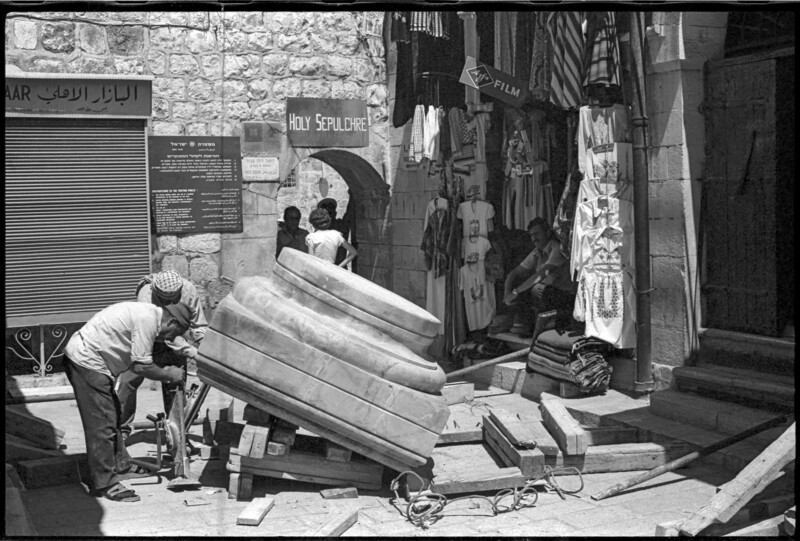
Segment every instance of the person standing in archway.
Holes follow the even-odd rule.
[[[337,266],[344,267],[357,256],[357,251],[343,236],[340,232],[331,228],[331,219],[326,209],[318,208],[310,212],[309,221],[314,228],[314,232],[310,233],[306,238],[306,243],[309,248],[309,253],[319,258],[335,264],[335,260],[338,249],[342,248],[346,250],[347,255]]]
[[[294,206],[290,206],[285,209],[283,217],[284,217],[283,226],[278,230],[276,246],[276,260],[284,247],[292,248],[307,253],[308,249],[305,241],[309,232],[305,229],[299,227],[301,216],[300,210]]]
[[[332,198],[324,198],[318,203],[317,208],[326,210],[330,216],[331,222],[330,229],[340,232],[346,241],[350,234],[351,227],[349,217],[350,204],[348,204],[348,211],[342,219],[337,218],[337,209],[338,205],[336,200]],[[341,266],[342,261],[347,257],[347,251],[340,247],[337,251],[336,257],[334,263]]]

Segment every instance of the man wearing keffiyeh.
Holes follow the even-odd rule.
[[[172,269],[143,277],[136,288],[137,301],[164,307],[175,318],[180,328],[180,333],[172,340],[156,342],[153,349],[153,359],[156,364],[164,366],[176,366],[185,367],[187,360],[196,357],[197,346],[204,336],[208,326],[197,290],[193,283],[183,278]],[[121,410],[121,431],[124,440],[131,434],[136,410],[138,388],[144,379],[131,371],[121,373],[116,384]],[[165,398],[165,409],[169,409],[168,393],[173,391],[167,386],[162,386]]]

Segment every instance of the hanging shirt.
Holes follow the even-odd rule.
[[[466,237],[463,242],[463,256],[464,260],[473,260],[484,261],[486,255],[492,248],[490,241],[486,238],[482,237]]]
[[[616,104],[607,108],[585,106],[580,108],[577,136],[578,140],[578,167],[584,174],[590,174],[591,170],[587,169],[586,151],[593,147],[615,143],[626,143],[631,141],[629,125],[629,107],[624,105]]]
[[[318,230],[308,234],[306,238],[306,243],[309,248],[309,253],[317,257],[333,264],[335,262],[337,251],[343,244],[346,241],[340,232],[332,229],[326,230]]]
[[[458,172],[454,172],[454,174],[461,178],[464,193],[469,193],[471,189],[478,189],[479,199],[486,199],[486,189],[488,174],[488,169],[486,163],[474,163],[468,173]],[[471,188],[476,185],[477,188]]]
[[[431,105],[428,109],[425,120],[425,127],[423,137],[424,142],[423,153],[423,158],[428,158],[429,160],[436,161],[438,156],[438,140],[440,131],[439,124],[439,110]]]
[[[592,200],[602,196],[610,196],[624,201],[632,202],[633,190],[632,182],[609,182],[598,179],[587,179],[580,182],[580,186],[577,200],[578,204],[584,202]]]
[[[607,86],[620,84],[619,68],[620,64],[619,49],[614,12],[598,12],[588,11],[587,16],[587,24],[583,86],[598,84]]]
[[[574,224],[570,263],[570,275],[579,277],[583,269],[591,259],[593,243],[608,227],[622,231],[625,236],[623,260],[627,266],[633,268],[633,204],[628,201],[622,200],[609,196],[602,196],[588,201],[579,203],[577,207]]]
[[[585,169],[588,178],[597,179],[604,182],[618,182],[631,183],[633,179],[632,143],[613,143],[612,144],[595,146],[586,150],[586,160]]]
[[[448,255],[447,250],[451,227],[450,222],[452,217],[448,202],[446,198],[437,197],[429,202],[426,210],[421,248],[425,254],[426,267],[437,278],[444,275],[448,267]]]
[[[128,370],[134,362],[145,364],[153,364],[152,352],[154,343],[160,329],[163,309],[150,303],[136,302],[121,302],[111,305],[94,315],[83,327],[73,334],[65,348],[66,355],[77,365],[113,377]]]
[[[489,228],[489,221],[493,219],[495,212],[493,206],[486,201],[474,200],[462,202],[458,207],[457,218],[462,219],[463,229],[463,237],[470,237],[476,234],[481,237],[488,238]]]
[[[459,288],[463,291],[464,306],[467,317],[468,330],[472,331],[486,328],[495,316],[496,306],[494,284],[486,282],[484,262],[479,260],[477,263],[468,263],[461,267],[460,271]]]
[[[414,160],[418,163],[422,161],[424,150],[424,145],[425,141],[424,137],[425,129],[425,111],[423,105],[417,105],[415,108],[412,127],[411,154]]]

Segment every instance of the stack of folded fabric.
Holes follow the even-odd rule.
[[[609,386],[612,368],[605,359],[616,350],[611,344],[593,337],[582,337],[573,344],[570,356],[570,372],[574,381],[581,391],[586,394],[605,391]]]
[[[527,371],[539,373],[563,381],[574,383],[570,369],[572,345],[583,336],[576,332],[570,332],[560,333],[555,330],[549,330],[540,334],[532,347],[528,356]]]

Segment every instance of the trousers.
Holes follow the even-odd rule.
[[[69,359],[65,354],[63,363],[68,380],[73,388],[84,431],[91,489],[102,491],[115,485],[118,481],[117,472],[127,471],[130,467],[130,457],[123,443],[119,429],[120,423],[120,404],[114,389],[114,379],[105,374],[79,366]]]

